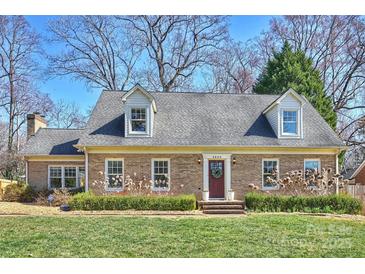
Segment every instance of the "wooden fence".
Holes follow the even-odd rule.
[[[347,185],[346,188],[346,192],[352,196],[353,197],[358,198],[364,200],[365,200],[365,185],[355,184],[357,185]]]

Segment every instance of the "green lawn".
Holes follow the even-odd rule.
[[[208,218],[186,217],[172,218],[136,217],[0,217],[0,257],[6,257],[365,257],[365,222],[357,220],[337,219],[295,215],[276,215],[255,214],[242,218]]]

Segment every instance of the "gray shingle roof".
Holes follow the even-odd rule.
[[[272,146],[295,147],[336,147],[343,146],[342,142],[314,108],[308,103],[304,105],[304,139],[278,139],[272,129],[262,111],[279,97],[275,95],[252,95],[230,94],[194,93],[169,93],[153,92],[157,107],[154,123],[153,134],[152,138],[140,137],[124,137],[124,119],[122,97],[125,92],[117,91],[103,91],[80,139],[77,144],[87,146],[132,146],[136,145],[157,146],[202,146],[206,145],[223,146]]]
[[[26,155],[81,155],[84,153],[78,151],[74,146],[78,141],[82,133],[83,129],[64,129],[46,128],[42,128],[37,131],[37,133],[28,140],[24,148],[22,149],[21,154]]]

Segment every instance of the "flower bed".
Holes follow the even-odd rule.
[[[245,199],[246,205],[249,210],[263,212],[299,212],[322,213],[356,214],[362,213],[362,204],[359,200],[343,194],[339,195],[308,196],[296,196],[274,195],[270,195],[262,193],[251,192],[245,195]]]
[[[194,210],[196,207],[196,199],[194,195],[166,196],[117,196],[113,195],[103,196],[97,196],[90,193],[79,193],[70,198],[69,203],[72,210],[131,210],[129,209],[138,210],[153,210],[170,211],[174,210],[183,211]]]

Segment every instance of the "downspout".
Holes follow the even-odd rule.
[[[336,173],[335,173],[336,175],[339,174],[339,162],[338,157],[340,152],[339,152],[337,153],[336,154]],[[336,183],[336,195],[340,194],[339,193],[339,177],[337,176],[335,177]]]
[[[89,186],[88,165],[89,161],[88,163],[88,153],[85,147],[84,146],[85,162],[85,192],[89,191]]]
[[[26,184],[28,185],[29,184],[28,177],[28,160],[25,160],[25,176]]]

